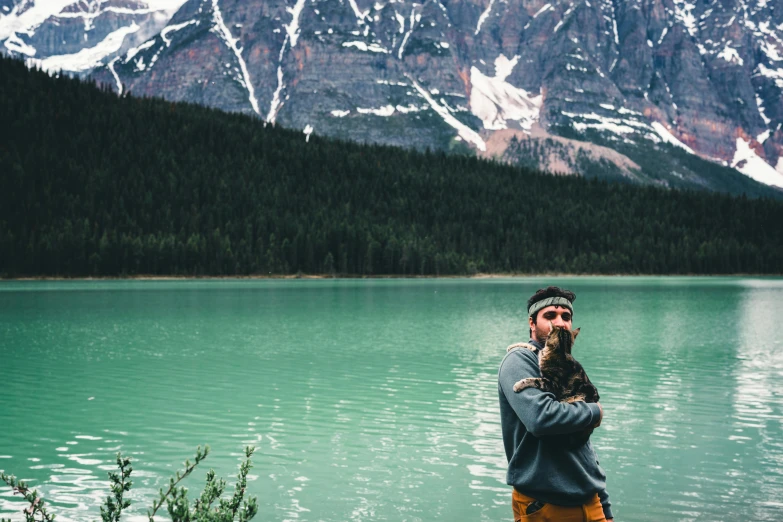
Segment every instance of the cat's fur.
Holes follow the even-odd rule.
[[[519,381],[512,387],[516,393],[530,387],[554,394],[558,401],[570,403],[579,401],[590,402],[599,402],[599,395],[597,389],[590,381],[581,364],[572,357],[571,353],[573,344],[580,330],[570,331],[560,327],[552,327],[539,358],[539,365],[542,377],[538,378],[526,378]],[[583,432],[574,434],[569,437],[570,445],[577,446],[585,443],[593,430],[592,426]],[[530,349],[534,348],[529,345],[524,345]]]

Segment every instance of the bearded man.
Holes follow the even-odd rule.
[[[552,326],[571,330],[575,296],[573,292],[551,286],[538,290],[528,301],[528,318],[530,329],[530,344],[535,349],[510,349],[500,365],[498,380],[502,437],[508,462],[507,483],[512,486],[512,505],[515,522],[527,521],[548,522],[612,522],[613,517],[606,487],[606,478],[589,441],[578,447],[569,447],[568,436],[602,424],[603,410],[599,403],[560,403],[552,393],[529,387],[516,394],[513,389],[514,384],[522,378],[541,378],[538,357]]]

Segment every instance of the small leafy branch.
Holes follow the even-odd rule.
[[[171,478],[168,490],[164,493],[163,489],[160,490],[160,497],[153,505],[152,510],[147,512],[150,522],[154,522],[154,516],[162,505],[172,496],[176,499],[176,495],[183,491],[186,497],[187,490],[183,488],[177,488],[177,485],[188,476],[189,476],[198,464],[207,457],[210,451],[209,445],[205,445],[203,449],[200,445],[197,449],[194,464],[187,460],[184,462],[185,468],[183,472],[177,471],[176,476]]]
[[[188,490],[178,484],[192,473],[198,464],[206,458],[210,450],[208,445],[203,448],[198,446],[193,464],[187,459],[184,464],[185,468],[170,479],[169,487],[165,491],[161,488],[159,497],[147,513],[150,522],[155,522],[154,518],[160,508],[165,504],[172,522],[246,522],[254,518],[258,511],[257,497],[252,496],[245,499],[248,472],[252,467],[251,457],[254,451],[253,447],[245,447],[245,459],[240,466],[234,493],[228,500],[221,497],[226,487],[226,482],[223,478],[216,479],[214,470],[210,469],[207,473],[205,486],[199,497],[191,504],[188,498]],[[116,460],[119,472],[109,472],[111,494],[100,508],[103,522],[119,522],[124,509],[130,507],[131,501],[127,499],[125,494],[130,491],[132,483],[129,479],[132,472],[131,459],[118,453]],[[35,489],[31,491],[25,483],[17,480],[14,476],[0,472],[0,477],[14,492],[22,495],[29,505],[24,511],[26,522],[53,522],[56,516],[48,512],[44,506],[44,502]],[[12,522],[1,518],[0,522]]]
[[[26,522],[52,522],[55,518],[55,514],[49,514],[44,505],[44,500],[38,494],[36,490],[31,491],[24,481],[17,480],[15,476],[0,472],[0,478],[13,490],[14,494],[21,494],[30,505],[23,511]],[[1,519],[0,522],[12,522],[9,520],[5,519]]]
[[[124,499],[124,493],[129,491],[133,483],[128,479],[132,471],[130,462],[130,458],[123,458],[118,451],[116,462],[120,472],[109,472],[110,486],[113,496],[106,499],[105,506],[100,507],[103,522],[118,522],[123,509],[130,507],[131,501]]]
[[[254,447],[246,447],[245,452],[246,458],[241,465],[234,493],[230,499],[224,499],[220,498],[226,487],[226,482],[222,479],[215,479],[214,469],[207,472],[206,485],[200,496],[191,506],[187,496],[187,489],[176,486],[180,479],[176,481],[172,480],[168,491],[164,494],[162,490],[160,499],[157,504],[158,508],[166,499],[168,512],[173,522],[228,522],[236,520],[243,522],[249,521],[257,514],[258,508],[256,496],[244,500],[247,483],[247,475],[252,466],[250,458],[254,451]],[[186,470],[182,477],[186,476],[192,469],[186,461]],[[149,514],[150,522],[153,522],[154,511]],[[198,458],[192,467],[199,463]],[[213,506],[217,500],[217,506]]]

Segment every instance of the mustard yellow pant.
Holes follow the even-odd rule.
[[[525,514],[528,505],[536,500],[520,493],[514,489],[512,495],[512,505],[515,522],[605,522],[604,512],[597,494],[587,503],[581,506],[575,507],[567,507],[550,504],[546,504],[536,512],[529,515]]]

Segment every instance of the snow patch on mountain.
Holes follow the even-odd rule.
[[[663,140],[663,141],[679,147],[692,154],[695,154],[694,150],[689,147],[683,143],[672,134],[665,126],[658,122],[652,122],[652,126],[655,131]]]
[[[42,60],[34,60],[34,63],[47,71],[55,71],[59,70],[63,71],[76,72],[86,71],[102,64],[103,59],[119,51],[126,36],[138,31],[141,28],[134,22],[131,26],[120,28],[106,36],[106,38],[94,47],[85,48],[76,53],[64,55],[51,56]]]
[[[274,124],[278,113],[283,104],[282,93],[285,86],[283,67],[283,60],[285,52],[289,45],[293,48],[296,44],[299,36],[299,18],[305,6],[305,0],[297,0],[295,6],[286,10],[292,17],[289,24],[283,24],[286,35],[278,55],[277,81],[277,85],[272,98],[269,111],[265,119],[269,123]],[[327,33],[332,34],[333,30],[329,28]]]
[[[145,2],[149,9],[153,11],[162,11],[166,12],[171,13],[172,16],[187,0],[146,0]]]
[[[581,132],[590,129],[600,131],[606,131],[620,135],[636,133],[649,130],[649,127],[645,124],[634,120],[600,115],[594,112],[588,113],[573,113],[564,111],[562,114],[572,119],[572,124],[573,128]]]
[[[76,0],[39,0],[32,2],[23,2],[18,4],[8,13],[0,18],[0,40],[5,40],[9,38],[15,33],[25,34],[33,37],[37,28],[52,17],[95,19],[104,13],[111,12],[122,14],[140,14],[159,13],[168,21],[187,0],[148,0],[142,4],[147,7],[137,8],[110,6],[103,7],[102,2],[97,4],[97,9],[90,8],[63,12],[67,7],[75,5],[81,7],[86,3]],[[91,28],[88,24],[86,30]]]
[[[74,3],[74,0],[49,0],[36,2],[31,7],[21,3],[14,6],[10,13],[0,18],[0,39],[4,39],[8,38],[15,33],[24,33],[32,36],[34,28],[39,26],[50,17],[58,14],[68,6]],[[21,7],[26,7],[23,13],[19,13]]]
[[[481,152],[486,151],[486,144],[478,133],[463,123],[458,120],[445,108],[436,102],[428,92],[422,87],[410,76],[406,74],[406,76],[410,81],[413,86],[418,92],[445,122],[457,130],[460,137],[466,141],[473,143]]]
[[[170,33],[178,31],[192,24],[199,25],[199,20],[190,20],[190,21],[178,24],[168,26],[161,31],[160,35],[162,39],[165,43],[168,48],[172,41],[167,37]]]
[[[739,65],[743,65],[744,63],[743,59],[739,55],[738,51],[730,46],[731,42],[732,41],[728,41],[725,45],[724,49],[716,56],[723,59],[729,63],[736,63]]]
[[[6,40],[4,44],[6,48],[13,52],[26,55],[32,57],[37,53],[36,49],[26,43],[18,37],[16,33],[12,33],[10,37]]]
[[[550,9],[553,9],[551,4],[547,3],[536,12],[531,18],[535,19],[541,14]]]
[[[360,24],[364,23],[364,19],[369,15],[369,11],[361,11],[358,6],[355,0],[349,0],[350,5],[354,13],[357,18],[357,22]]]
[[[273,94],[272,100],[270,104],[270,109],[265,119],[269,123],[274,124],[278,113],[282,105],[281,95],[282,91],[285,86],[282,65],[279,63],[277,70],[277,86]],[[282,55],[284,47],[281,51],[281,55]]]
[[[693,12],[695,5],[682,0],[674,0],[673,4],[675,13],[675,18],[683,24],[690,36],[695,37],[698,30],[697,20]]]
[[[542,95],[533,96],[523,89],[515,87],[506,81],[518,61],[519,55],[510,60],[505,55],[501,54],[495,59],[495,76],[491,77],[482,74],[477,67],[472,66],[470,78],[471,83],[470,106],[471,112],[481,120],[485,129],[495,130],[508,128],[507,121],[512,120],[517,121],[521,129],[529,131],[534,123],[539,120],[539,113],[542,103]]]
[[[659,46],[660,45],[665,37],[667,33],[669,28],[668,27],[664,27],[662,31],[662,33],[658,41]]]
[[[404,34],[405,28],[405,17],[399,13],[395,10],[394,13],[396,19],[400,26],[399,32],[400,34]]]
[[[395,110],[394,106],[389,105],[378,108],[357,108],[356,110],[361,114],[372,114],[377,116],[386,117],[390,116],[394,114]]]
[[[390,51],[386,49],[378,43],[373,42],[368,45],[367,43],[360,41],[351,41],[342,43],[342,47],[355,47],[362,51],[368,52],[385,53],[389,55]]]
[[[738,137],[736,141],[736,152],[730,165],[740,172],[759,182],[783,188],[783,174],[774,168],[761,158],[757,154],[744,139]],[[778,167],[781,165],[779,158]]]
[[[418,112],[426,110],[426,106],[422,107],[418,107],[412,104],[410,104],[407,106],[398,105],[394,108],[399,112],[403,114],[407,114],[413,112]]]
[[[421,19],[421,14],[416,12],[415,8],[411,10],[410,19],[410,27],[407,33],[406,32],[398,50],[398,58],[402,59],[404,51],[405,46],[414,29],[416,23],[418,23]]]
[[[759,114],[767,127],[770,124],[771,120],[766,115],[764,108],[763,101],[757,93],[755,98],[758,108]]]
[[[490,1],[486,9],[480,16],[478,20],[476,29],[474,34],[477,35],[480,31],[481,27],[490,14],[495,0],[490,0]]]
[[[121,58],[117,57],[109,62],[108,67],[109,70],[112,74],[115,80],[117,87],[117,91],[118,95],[123,95],[123,85],[113,65]]]
[[[106,13],[111,13],[129,15],[144,15],[153,13],[163,18],[164,23],[170,16],[166,17],[166,13],[155,9],[147,8],[133,8],[110,6],[104,8],[92,3],[89,11],[64,11],[54,15],[56,18],[65,19],[83,19],[85,24],[85,32],[94,29],[94,20]]]
[[[291,47],[295,47],[300,33],[299,19],[302,11],[305,5],[305,0],[297,0],[297,1],[293,8],[286,8],[286,11],[292,15],[291,23],[284,26],[288,35]]]
[[[216,33],[224,40],[226,44],[236,57],[239,63],[242,74],[242,80],[241,82],[248,92],[249,100],[254,111],[260,115],[260,109],[254,91],[246,63],[242,56],[242,50],[238,46],[239,38],[234,38],[225,23],[217,0],[212,0],[214,26],[212,31]]]
[[[763,76],[768,77],[774,79],[776,86],[783,89],[783,69],[771,69],[760,63],[758,66],[759,73]]]
[[[133,47],[126,52],[123,62],[127,64],[130,60],[134,58],[138,53],[151,47],[155,44],[155,39],[151,39],[137,47]]]

